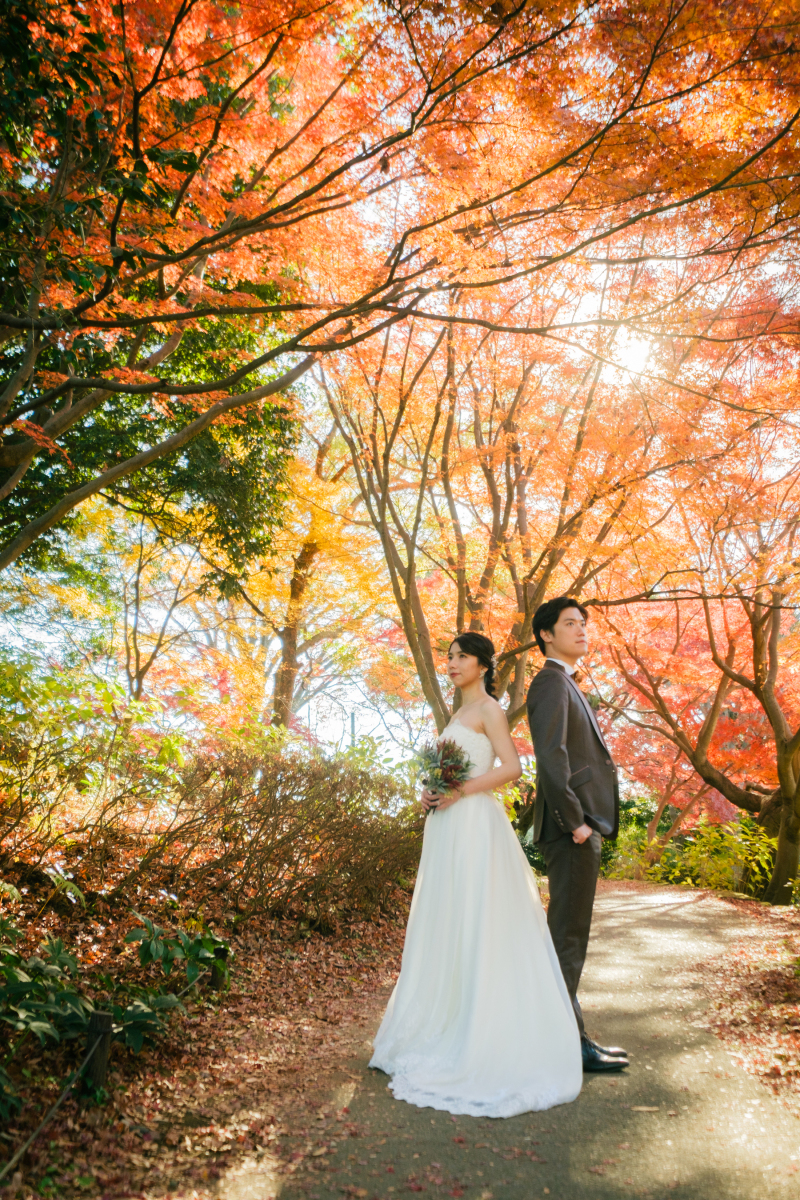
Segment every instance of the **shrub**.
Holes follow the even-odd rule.
[[[704,817],[691,832],[678,836],[668,843],[656,864],[647,861],[646,831],[633,823],[621,829],[617,853],[608,874],[609,878],[645,878],[654,882],[676,883],[727,891],[738,891],[758,897],[769,880],[776,843],[754,820],[743,815],[737,823],[711,824]]]
[[[303,917],[311,927],[324,930],[335,926],[339,917],[354,912],[368,917],[390,907],[393,889],[414,876],[421,847],[422,820],[417,807],[408,804],[405,791],[388,776],[377,776],[341,758],[329,759],[285,751],[261,759],[237,752],[212,766],[200,762],[195,776],[185,780],[177,806],[183,817],[165,837],[164,857],[199,897],[207,890],[224,888],[234,910],[242,917],[259,912]]]
[[[177,737],[157,705],[126,704],[112,685],[57,673],[45,677],[0,671],[9,702],[0,715],[0,861],[8,886],[46,892],[45,903],[61,909],[77,902],[132,901],[142,886],[182,891],[196,911],[211,896],[222,896],[239,919],[261,912],[294,917],[319,930],[331,929],[347,915],[371,916],[390,907],[396,888],[413,880],[421,845],[422,820],[405,778],[391,776],[374,749],[327,757],[283,731],[257,729],[239,741],[207,740],[192,755],[186,737]]]
[[[645,798],[622,799],[620,806],[620,832],[618,840],[612,841],[604,839],[602,843],[600,873],[607,877],[629,877],[624,874],[615,874],[621,865],[632,861],[628,846],[629,840],[637,845],[644,840],[639,835],[655,812],[655,805]],[[503,797],[507,811],[512,807],[512,822],[529,863],[535,872],[541,875],[546,873],[546,864],[540,846],[532,841],[535,794],[535,764],[530,762],[523,777],[519,782],[504,789]]]
[[[173,731],[160,729],[161,705],[128,701],[121,688],[108,681],[57,670],[44,675],[32,661],[16,663],[0,660],[0,837],[3,847],[0,863],[8,870],[16,855],[22,875],[41,880],[40,863],[48,864],[52,873],[65,846],[82,841],[91,848],[97,840],[125,839],[131,830],[144,835],[168,810],[177,767],[183,762],[180,741]],[[61,891],[68,890],[68,882],[62,878]]]
[[[133,984],[121,985],[110,982],[110,994],[99,1006],[87,997],[78,973],[77,958],[66,951],[61,939],[46,939],[38,954],[23,958],[15,948],[24,936],[8,919],[0,918],[0,1024],[17,1037],[5,1053],[0,1069],[0,1119],[7,1120],[22,1105],[11,1072],[21,1048],[34,1036],[43,1046],[86,1036],[91,1013],[97,1007],[113,1015],[113,1037],[138,1053],[143,1045],[163,1036],[166,1031],[163,1015],[182,1008],[176,994]],[[183,960],[189,986],[214,959],[214,949],[229,951],[228,944],[210,934],[190,936],[180,929],[172,939],[145,917],[138,917],[143,926],[128,933],[126,941],[139,941],[141,965],[168,959],[170,965]]]
[[[770,878],[777,840],[769,835],[750,817],[743,815],[737,823],[711,824],[704,819],[688,834],[667,845],[661,859],[648,874],[655,880],[723,890],[742,891],[754,896],[761,895]]]

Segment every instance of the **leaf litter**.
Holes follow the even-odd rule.
[[[353,924],[333,936],[298,930],[296,923],[266,918],[250,920],[243,933],[230,939],[235,954],[230,991],[217,993],[201,989],[185,999],[186,1015],[175,1018],[165,1041],[134,1056],[122,1046],[113,1046],[105,1102],[95,1106],[72,1096],[29,1150],[16,1172],[0,1189],[1,1200],[38,1200],[48,1196],[97,1200],[200,1200],[218,1196],[225,1183],[256,1178],[260,1200],[269,1200],[290,1179],[305,1192],[316,1179],[334,1169],[339,1146],[355,1145],[370,1129],[352,1120],[347,1103],[362,1075],[353,1073],[354,1059],[363,1060],[364,1042],[400,967],[406,915],[403,910],[394,918]],[[84,1049],[70,1042],[51,1050],[30,1049],[25,1107],[0,1135],[4,1149],[13,1154],[51,1106]],[[85,920],[67,923],[51,912],[28,929],[31,944],[57,932],[69,943],[86,946],[81,969],[125,972],[124,925],[103,921],[105,937],[87,936]]]
[[[753,919],[747,938],[738,938],[724,956],[698,965],[695,970],[701,979],[709,1002],[704,1024],[722,1040],[737,1064],[755,1076],[796,1115],[800,1117],[800,912],[792,908],[771,908],[754,901],[727,898],[723,901]]]

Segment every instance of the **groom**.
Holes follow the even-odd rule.
[[[600,1047],[586,1035],[581,1009],[576,995],[586,954],[603,837],[617,838],[619,819],[618,776],[591,706],[574,679],[577,662],[587,653],[587,610],[574,599],[562,595],[541,605],[534,614],[533,631],[538,647],[545,656],[544,665],[532,681],[526,702],[535,755],[537,780],[532,840],[539,843],[546,864],[550,891],[548,923],[568,991],[574,1006],[580,1032],[584,1072],[617,1071],[629,1065],[625,1050]]]

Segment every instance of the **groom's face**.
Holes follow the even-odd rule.
[[[569,607],[562,610],[551,632],[543,631],[542,635],[548,647],[548,652],[556,656],[562,655],[569,660],[576,659],[584,656],[588,650],[587,621],[578,609]]]

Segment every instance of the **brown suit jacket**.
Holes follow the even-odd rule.
[[[535,754],[537,778],[533,837],[535,841],[550,841],[586,823],[606,838],[616,838],[619,825],[619,794],[617,772],[590,704],[577,685],[560,663],[548,659],[532,681],[527,698],[528,716]]]

